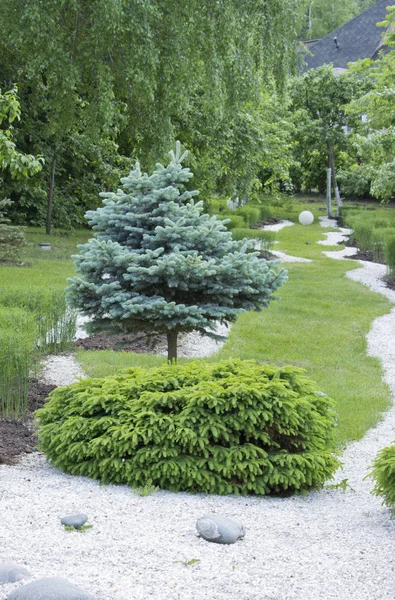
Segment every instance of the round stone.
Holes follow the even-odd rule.
[[[309,225],[313,223],[314,221],[314,214],[309,211],[302,211],[299,216],[299,222],[303,225]]]
[[[0,583],[13,583],[32,577],[29,571],[24,567],[14,563],[0,563]]]
[[[15,590],[8,596],[7,600],[97,600],[96,597],[72,584],[65,579],[52,577],[54,578],[47,578],[39,579],[23,586]]]
[[[200,536],[204,538],[207,541],[222,544],[232,544],[244,537],[246,532],[244,526],[240,523],[232,520],[228,518],[213,514],[209,514],[198,519],[196,523],[196,528]]]
[[[78,514],[68,515],[66,516],[61,519],[61,524],[65,526],[68,526],[77,528],[81,527],[85,524],[88,519],[87,515],[80,513],[82,514]]]

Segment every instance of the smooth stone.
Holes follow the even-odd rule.
[[[61,519],[61,524],[65,526],[69,526],[77,528],[81,527],[85,524],[88,519],[87,515],[83,514],[76,514],[72,515],[68,515]]]
[[[26,568],[15,563],[0,563],[0,583],[14,583],[22,580],[33,576],[30,573]]]
[[[37,580],[23,586],[15,590],[8,596],[7,600],[97,600],[96,597],[72,584],[65,579],[53,577],[54,578],[46,578]]]
[[[242,524],[225,517],[219,516],[214,514],[210,514],[199,518],[196,523],[196,528],[200,536],[202,537],[207,541],[223,544],[232,544],[244,537],[246,532],[245,528]]]

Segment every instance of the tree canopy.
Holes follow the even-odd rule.
[[[294,0],[285,3],[278,0],[192,0],[184,4],[169,0],[91,0],[3,0],[0,27],[0,49],[1,53],[0,84],[4,89],[16,81],[19,87],[24,114],[18,137],[26,151],[42,155],[46,159],[41,182],[33,202],[43,204],[45,193],[47,197],[46,219],[48,232],[51,226],[52,212],[63,196],[68,203],[68,179],[74,176],[74,157],[80,157],[88,172],[98,170],[103,187],[111,187],[122,172],[126,173],[124,160],[119,161],[118,156],[138,158],[151,167],[175,138],[183,139],[179,128],[184,114],[189,113],[188,127],[198,136],[201,112],[208,123],[225,122],[229,115],[242,112],[244,106],[258,98],[264,84],[282,88],[294,58]],[[88,194],[84,194],[85,211],[96,201],[92,175],[87,182]],[[107,173],[100,165],[107,160],[112,167]],[[14,199],[20,202],[23,194],[17,191]]]
[[[296,19],[298,35],[298,39],[311,39],[323,37],[332,31],[336,29],[374,4],[377,0],[333,0],[329,2],[326,0],[302,0],[298,5],[296,13]]]
[[[310,70],[293,80],[290,92],[291,96],[291,109],[295,114],[296,128],[297,151],[302,172],[301,179],[306,176],[311,178],[312,166],[312,158],[315,152],[321,163],[318,167],[318,176],[325,174],[326,168],[331,168],[337,203],[339,208],[340,196],[337,188],[335,166],[336,158],[341,150],[346,148],[349,142],[347,128],[351,122],[350,116],[346,113],[345,108],[353,99],[361,95],[365,87],[365,82],[357,77],[346,74],[337,75],[333,71],[332,65],[325,65],[318,68]],[[332,211],[328,206],[328,213]]]

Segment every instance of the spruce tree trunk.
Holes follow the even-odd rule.
[[[177,361],[177,345],[178,331],[176,330],[172,330],[167,333],[168,355],[168,361],[170,364],[178,362]]]
[[[331,169],[332,175],[332,181],[335,195],[336,203],[336,217],[338,217],[340,212],[340,208],[343,204],[341,199],[335,171],[334,162],[334,158],[333,145],[331,140],[328,140],[328,149],[329,165]]]
[[[55,182],[55,173],[56,161],[57,155],[56,157],[56,150],[53,155],[51,163],[50,176],[47,197],[47,203],[46,226],[46,234],[50,236],[51,230],[52,213],[53,205],[53,201]]]

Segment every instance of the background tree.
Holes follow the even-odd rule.
[[[198,192],[184,190],[193,173],[181,166],[180,146],[178,142],[176,153],[171,153],[172,160],[166,168],[159,163],[151,176],[142,173],[138,163],[128,177],[122,179],[122,188],[114,193],[103,193],[104,206],[87,214],[88,221],[95,231],[95,237],[80,247],[80,254],[74,258],[79,275],[69,280],[68,298],[71,305],[92,318],[92,328],[101,330],[146,331],[166,333],[168,342],[168,361],[177,359],[177,338],[179,333],[195,330],[215,336],[216,322],[226,323],[235,321],[239,313],[249,310],[260,310],[269,303],[273,292],[286,280],[286,274],[272,263],[257,258],[258,254],[247,252],[248,243],[233,241],[231,234],[221,222],[202,213],[202,203],[194,203],[193,198]]]
[[[153,0],[149,2],[108,0],[2,0],[0,31],[0,49],[1,53],[0,84],[18,81],[24,108],[24,120],[17,138],[27,152],[40,153],[46,160],[39,189],[29,198],[29,190],[23,190],[25,205],[34,203],[46,194],[46,227],[50,231],[55,196],[66,207],[68,203],[68,177],[80,180],[81,175],[75,163],[69,168],[77,136],[84,136],[85,158],[95,154],[103,139],[107,150],[111,142],[117,154],[138,158],[150,167],[179,134],[177,128],[181,115],[198,107],[210,122],[239,111],[239,107],[255,100],[262,84],[272,78],[279,87],[283,86],[294,56],[293,10],[297,0],[285,3],[278,0],[191,0],[187,3],[175,3],[171,0]],[[105,175],[102,168],[100,175],[101,187],[111,187],[116,170]],[[195,118],[188,125],[199,131],[198,111]],[[96,170],[95,160],[86,164],[87,170]],[[117,167],[115,153],[109,162]],[[69,211],[72,216],[76,210],[74,203]],[[19,205],[20,195],[16,190],[15,199]]]
[[[395,194],[395,86],[394,82],[395,66],[395,49],[375,61],[368,59],[357,61],[351,68],[352,73],[366,82],[366,93],[354,99],[346,109],[349,117],[354,119],[355,124],[352,137],[355,149],[356,160],[343,172],[343,178],[353,180],[364,184],[365,193],[385,202],[389,201]],[[388,27],[385,37],[386,46],[395,46],[394,24],[395,20],[395,7],[390,8],[386,19],[382,24]]]
[[[17,88],[2,93],[0,89],[0,178],[6,171],[15,179],[31,176],[40,171],[42,167],[42,158],[24,154],[18,150],[14,141],[14,135],[15,131],[13,125],[16,121],[20,120],[21,110],[17,95]]]
[[[40,171],[42,164],[42,160],[31,155],[27,155],[17,150],[16,146],[13,140],[13,123],[20,118],[20,105],[17,96],[17,90],[13,89],[2,94],[0,90],[0,184],[3,188],[3,178],[6,173],[13,179],[25,180],[29,177]],[[9,220],[4,214],[6,209],[12,202],[8,199],[0,199],[0,258],[15,258],[19,250],[25,243],[23,231],[19,228],[11,225]]]
[[[195,119],[186,113],[180,122],[181,139],[184,144],[192,148],[189,164],[194,171],[195,175],[204,194],[219,193],[226,196],[238,196],[245,204],[251,195],[263,190],[272,192],[277,190],[279,181],[283,182],[289,179],[289,168],[293,161],[292,150],[292,138],[293,126],[289,118],[286,95],[279,97],[273,85],[270,90],[262,91],[257,95],[256,101],[241,104],[236,112],[224,115],[213,123],[205,114],[201,113],[198,127],[189,125],[189,119]]]
[[[296,14],[296,18],[298,38],[302,40],[318,38],[322,37],[344,24],[374,4],[377,0],[332,0],[329,2],[325,0],[303,0],[299,4]]]
[[[341,204],[340,192],[337,183],[335,164],[340,152],[346,148],[349,143],[347,128],[352,121],[345,111],[345,106],[354,98],[363,93],[365,83],[356,77],[345,74],[335,75],[330,64],[316,69],[312,69],[293,80],[290,91],[291,99],[291,110],[294,114],[294,119],[297,124],[296,135],[298,143],[295,152],[300,157],[306,156],[306,150],[309,156],[314,151],[320,155],[326,154],[327,164],[323,161],[321,168],[318,172],[318,177],[322,177],[326,168],[330,168],[332,173],[332,179],[338,211]],[[309,166],[303,168],[309,172]],[[327,210],[330,214],[330,206]]]

